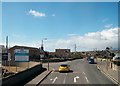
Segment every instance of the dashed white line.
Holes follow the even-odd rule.
[[[66,80],[67,72],[66,75],[63,81],[63,85],[64,84]]]
[[[50,79],[51,82],[53,79]]]
[[[54,83],[58,78],[59,77],[55,77],[52,83]]]
[[[89,81],[87,77],[85,76],[86,81],[89,83]]]
[[[66,77],[65,76],[63,83],[65,83],[65,81]]]

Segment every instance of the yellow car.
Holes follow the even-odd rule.
[[[65,64],[61,64],[63,65],[60,65],[58,70],[60,71],[58,72],[69,72],[70,70],[69,65]]]

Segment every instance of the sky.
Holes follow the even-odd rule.
[[[2,3],[0,1],[0,42],[2,42]]]
[[[11,47],[15,45],[20,45],[35,47],[39,48],[41,45],[41,41],[44,40],[44,46],[46,51],[54,51],[55,49],[62,48],[69,48],[73,51],[74,51],[74,47],[76,43],[77,49],[77,51],[81,51],[92,50],[96,48],[100,49],[104,49],[108,46],[109,47],[117,48],[118,38],[118,3],[116,2],[36,2],[3,2],[2,5],[2,40],[1,44],[5,44],[5,39],[7,35],[9,38],[9,47]],[[47,38],[47,40],[43,39]]]
[[[3,2],[119,2],[119,0],[0,0]]]

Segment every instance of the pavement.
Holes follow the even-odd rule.
[[[105,61],[97,60],[97,68],[104,74],[114,82],[120,86],[120,77],[119,73],[120,75],[120,70],[118,71],[119,70],[114,70],[111,68],[110,67],[107,62],[105,59]],[[118,69],[119,69],[119,68],[118,67]]]
[[[40,74],[36,77],[27,83],[25,86],[31,86],[29,85],[36,86],[44,80],[52,71],[50,70],[51,71],[46,70],[46,71],[41,74]]]

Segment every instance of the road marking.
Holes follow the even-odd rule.
[[[76,82],[79,77],[80,76],[76,76],[75,78],[74,76],[74,83],[76,83]]]
[[[82,73],[85,75],[85,72]]]
[[[51,82],[53,79],[50,79]]]
[[[87,77],[85,75],[85,78],[89,84],[89,81]]]
[[[59,77],[55,77],[52,83],[54,83],[58,78]]]
[[[66,75],[63,81],[63,83],[65,83],[67,74],[66,72]]]

